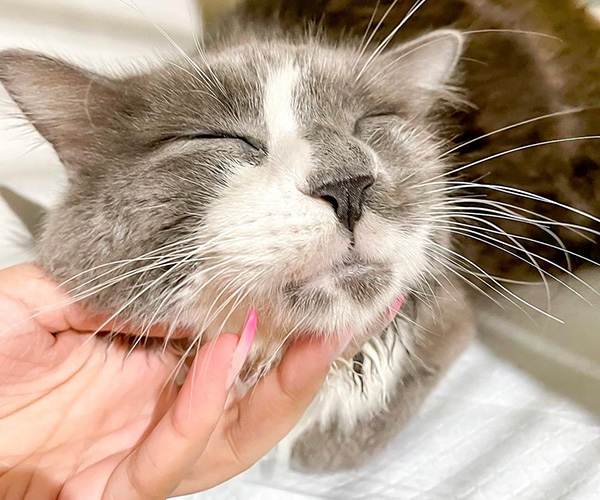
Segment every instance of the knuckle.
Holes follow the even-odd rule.
[[[144,479],[145,474],[142,473],[139,466],[139,455],[137,460],[133,460],[129,462],[126,472],[128,480],[132,489],[142,498],[147,499],[155,499],[155,492],[151,491],[147,483]]]
[[[186,440],[189,439],[189,433],[187,432],[185,424],[182,421],[182,417],[178,415],[181,412],[169,412],[169,425],[176,439]]]
[[[241,415],[239,407],[235,406],[230,409],[230,414],[231,424],[227,426],[226,435],[226,442],[231,452],[234,462],[240,465],[244,465],[247,461],[246,454],[241,446],[237,437],[241,431],[247,439],[249,433],[247,428],[242,431],[242,426]]]
[[[227,431],[226,437],[226,441],[231,452],[233,459],[237,464],[242,465],[246,463],[245,453],[240,449],[238,442],[233,432]]]
[[[277,384],[277,389],[280,394],[285,401],[296,402],[303,396],[303,392],[302,388],[297,384],[291,383],[285,379],[288,379],[280,368],[278,368],[278,373],[276,378]]]
[[[169,423],[175,438],[184,441],[188,441],[195,438],[199,432],[211,432],[216,426],[221,416],[221,412],[208,408],[204,408],[203,411],[196,415],[191,415],[182,411],[176,411],[169,413]]]

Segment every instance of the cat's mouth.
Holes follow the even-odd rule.
[[[334,265],[332,271],[333,274],[341,278],[345,278],[351,276],[360,276],[375,271],[377,265],[367,262],[354,253],[350,253],[345,255],[342,261]]]
[[[335,265],[331,271],[335,288],[342,290],[354,300],[363,303],[376,298],[383,292],[388,290],[390,286],[389,271],[383,264],[377,263],[368,263],[355,256],[344,259],[342,263]]]
[[[288,283],[284,290],[285,297],[296,306],[302,303],[318,304],[322,306],[329,305],[337,298],[343,297],[362,304],[368,303],[380,297],[381,293],[389,293],[391,285],[391,271],[388,266],[382,263],[366,261],[354,253],[349,253],[339,262],[335,264],[329,269],[304,280]]]

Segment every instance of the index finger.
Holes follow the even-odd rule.
[[[239,404],[239,417],[236,425],[230,429],[230,443],[236,443],[237,453],[254,462],[264,455],[276,444],[287,435],[300,419],[319,391],[327,376],[333,361],[343,352],[353,336],[349,333],[338,338],[300,340],[291,346],[279,366],[259,382],[255,391],[251,391]]]
[[[174,405],[169,410],[145,440],[114,471],[108,481],[102,499],[152,500],[166,498],[179,483],[182,477],[202,453],[223,411],[228,393],[227,378],[233,355],[238,343],[238,336],[229,334],[222,334],[204,346],[197,355]]]
[[[220,420],[218,430],[212,435],[205,453],[195,467],[195,475],[183,481],[175,493],[180,495],[202,490],[226,480],[242,472],[263,457],[293,429],[318,393],[328,374],[332,363],[346,347],[352,338],[349,333],[337,338],[303,339],[295,342],[289,349],[279,366],[273,370],[264,378],[240,401],[227,411]]]

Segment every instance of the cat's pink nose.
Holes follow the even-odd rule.
[[[340,223],[350,231],[354,231],[355,225],[361,217],[363,212],[363,204],[366,190],[374,184],[374,177],[371,175],[361,175],[353,177],[347,177],[338,179],[330,180],[312,189],[309,194],[313,197],[322,199],[331,205]]]

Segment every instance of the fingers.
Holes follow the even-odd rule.
[[[345,348],[352,336],[348,334],[340,338],[298,341],[290,348],[279,366],[260,382],[255,391],[252,391],[240,402],[238,424],[230,429],[230,443],[234,444],[238,455],[248,458],[252,463],[264,455],[276,444],[285,437],[300,419],[320,389],[328,374],[332,363]]]
[[[187,470],[201,454],[221,415],[227,397],[226,380],[232,356],[237,344],[237,337],[233,335],[221,335],[214,341],[204,346],[197,357],[174,405],[166,414],[143,443],[117,467],[108,482],[103,499],[156,500],[167,498],[179,482],[183,471]]]
[[[115,331],[119,333],[136,334],[136,328],[118,319],[113,319],[108,315],[91,314],[83,308],[81,302],[75,302],[37,267],[33,264],[21,264],[0,271],[0,296],[22,305],[21,320],[12,325],[23,330],[28,322],[34,321],[36,326],[41,328],[47,332],[56,333],[72,330],[87,333],[91,333],[101,329],[103,331]],[[163,337],[169,332],[169,328],[159,325],[154,325],[146,335],[157,337]],[[176,336],[183,336],[186,332],[176,332]]]
[[[119,499],[138,500],[162,500],[170,495],[188,471],[198,460],[204,451],[211,435],[220,420],[227,398],[232,379],[237,375],[248,354],[256,328],[256,313],[250,313],[241,337],[229,334],[221,335],[201,349],[193,364],[175,403],[140,446],[117,467],[109,480],[102,499],[109,500]]]
[[[184,481],[176,491],[177,494],[186,494],[216,485],[240,473],[260,459],[290,432],[300,419],[318,392],[326,378],[332,363],[345,348],[352,337],[348,334],[340,338],[318,339],[306,339],[298,341],[289,349],[280,365],[258,383],[253,390],[228,412],[228,418],[223,418],[219,423],[219,430],[213,434],[205,453],[195,468],[199,474]]]
[[[36,323],[49,332],[55,333],[68,330],[87,331],[95,331],[102,323],[99,317],[90,317],[79,305],[71,303],[71,299],[63,292],[37,267],[32,264],[21,264],[0,271],[0,294],[22,304],[27,312],[27,317],[22,319],[27,320],[32,317]]]

